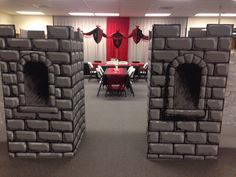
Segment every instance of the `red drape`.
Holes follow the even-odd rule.
[[[106,42],[107,50],[107,61],[108,61],[112,58],[117,58],[121,61],[128,61],[128,40],[127,38],[123,38],[121,46],[118,49],[114,46],[112,38],[107,38],[107,44]],[[107,30],[106,34],[109,36],[119,30],[119,32],[125,36],[128,36],[129,30],[129,18],[127,17],[107,17]]]

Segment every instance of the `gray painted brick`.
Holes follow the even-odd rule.
[[[6,62],[0,62],[0,68],[2,73],[4,73],[8,72],[8,67]]]
[[[222,110],[223,108],[223,100],[207,100],[207,107],[214,110]]]
[[[49,143],[28,143],[28,147],[30,151],[41,152],[49,152]]]
[[[31,48],[31,41],[28,39],[24,39],[12,38],[8,38],[6,41],[7,44],[9,48],[14,49],[26,50],[30,50]]]
[[[74,134],[72,133],[63,133],[63,142],[70,143],[72,143],[74,139]]]
[[[192,47],[192,38],[167,38],[166,43],[166,45],[167,49],[182,50],[190,50]]]
[[[3,85],[2,89],[3,87],[3,92],[4,96],[10,96],[11,92],[10,94],[10,90],[9,86],[5,85]]]
[[[13,118],[12,109],[9,109],[5,108],[4,110],[5,114],[5,118]]]
[[[63,156],[63,154],[61,153],[38,153],[38,157],[43,158],[62,158]]]
[[[196,150],[196,154],[199,155],[217,155],[218,153],[218,146],[216,145],[195,145],[197,146]]]
[[[69,77],[56,77],[55,80],[55,86],[58,87],[67,87],[65,88],[71,87],[71,78]]]
[[[153,63],[152,66],[152,74],[162,74],[163,67],[162,63]]]
[[[161,76],[157,75],[153,75],[151,79],[151,86],[155,87],[158,86],[165,86],[166,82],[166,76],[162,76],[161,74]]]
[[[213,88],[212,91],[212,98],[216,98],[217,100],[217,98],[222,99],[224,99],[225,93],[225,88]]]
[[[228,74],[229,69],[229,65],[227,64],[216,64],[215,69],[215,75],[218,76],[227,76]]]
[[[159,62],[163,61],[166,62],[170,62],[178,56],[178,51],[174,50],[157,50],[153,51],[153,56],[152,61],[155,62]]]
[[[185,154],[184,159],[193,160],[204,160],[204,156],[200,156],[190,155],[186,155]]]
[[[164,104],[164,100],[161,98],[162,99],[158,98],[151,98],[150,101],[150,108],[154,109],[159,108],[163,108]]]
[[[63,157],[67,158],[71,158],[74,157],[75,153],[74,152],[71,152],[67,153],[63,153]]]
[[[203,121],[205,122],[199,122],[199,128],[201,131],[208,132],[220,132],[221,126],[221,124],[217,122],[207,122]]]
[[[226,85],[226,77],[212,77],[210,76],[208,77],[207,86],[212,87],[225,87]]]
[[[152,153],[168,154],[172,154],[173,152],[173,145],[171,144],[158,144],[150,143],[149,146],[149,152]]]
[[[11,86],[11,91],[13,96],[18,96],[18,87],[16,86]]]
[[[150,90],[150,95],[148,96],[153,97],[160,97],[161,95],[161,87],[151,87]]]
[[[24,121],[22,120],[7,120],[7,124],[6,125],[8,130],[24,130]]]
[[[34,31],[29,30],[27,34],[29,36],[26,36],[30,39],[44,39],[45,38],[45,34],[44,31],[32,30]]]
[[[32,45],[34,49],[35,50],[50,51],[58,51],[59,47],[58,42],[57,40],[49,39],[33,39],[32,41]]]
[[[58,64],[54,64],[54,74],[56,75],[60,75],[61,71],[60,70],[60,66]]]
[[[57,99],[56,102],[56,106],[60,109],[66,110],[67,109],[72,109],[72,101],[70,100],[64,100],[60,99],[62,100]]]
[[[158,109],[150,109],[149,112],[149,119],[152,120],[159,120],[160,118],[160,110]]]
[[[62,141],[62,133],[56,132],[38,132],[38,135],[41,140],[54,141]]]
[[[214,71],[214,64],[207,64],[208,74],[209,75],[213,75]]]
[[[184,154],[184,155],[188,154],[190,155],[195,154],[195,145],[187,144],[175,144],[174,147],[174,152],[177,154]]]
[[[69,152],[73,150],[72,144],[58,143],[52,143],[51,147],[52,145],[52,150],[55,152]]]
[[[44,119],[49,119],[47,120],[55,119],[60,120],[61,118],[61,113],[59,112],[55,114],[41,113],[38,114],[39,118]]]
[[[204,54],[204,52],[202,51],[189,51],[181,50],[180,52],[180,56],[186,54],[195,54],[193,55],[197,56],[201,58],[203,58]]]
[[[0,37],[5,37],[14,38],[16,35],[15,26],[13,25],[1,25],[0,28]]]
[[[4,49],[6,45],[5,46],[5,42],[4,38],[0,38],[0,49]]]
[[[218,39],[216,38],[211,38],[207,37],[209,38],[195,38],[194,41],[194,49],[199,50],[217,50]]]
[[[63,98],[73,99],[71,98],[73,98],[72,89],[62,89],[62,94]]]
[[[61,98],[62,94],[61,96],[61,89],[60,88],[56,88],[55,91],[55,95],[57,98]]]
[[[152,131],[173,131],[174,129],[174,123],[169,121],[163,122],[165,121],[150,121],[149,130]]]
[[[72,111],[64,111],[62,112],[63,116],[63,119],[66,120],[72,121],[73,120],[73,116]]]
[[[160,154],[159,157],[159,159],[183,159],[183,155],[168,155]]]
[[[17,112],[16,108],[15,110],[14,108],[13,113],[14,118],[21,119],[35,119],[36,118],[36,114],[34,113],[25,113]]]
[[[5,97],[4,99],[4,103],[6,108],[14,108],[18,106],[19,105],[19,101],[18,98],[12,97]]]
[[[160,135],[160,142],[167,143],[183,143],[184,141],[184,133],[168,132],[161,132]]]
[[[208,133],[208,142],[214,144],[219,144],[220,140],[220,134],[218,133]]]
[[[203,144],[206,143],[207,137],[206,133],[192,133],[188,132],[190,133],[186,133],[186,142],[189,143],[199,143]]]
[[[225,50],[229,51],[231,48],[231,46],[232,38],[226,37],[223,37],[219,38],[219,41],[218,50]]]
[[[72,122],[60,121],[51,121],[50,124],[52,129],[56,131],[63,131],[61,132],[68,131],[72,131]]]
[[[6,62],[13,61],[18,61],[19,59],[19,52],[15,50],[0,50],[0,55],[1,61],[8,61]]]
[[[36,113],[34,112],[39,113],[46,113],[44,112],[53,113],[57,113],[58,111],[59,110],[55,107],[48,107],[32,106],[22,106],[18,108],[18,110],[23,112]]]
[[[75,51],[74,46],[73,48],[74,44],[73,46],[73,41],[69,40],[60,40],[60,51],[67,52]]]
[[[197,123],[195,122],[177,122],[177,124],[176,125],[178,130],[189,131],[196,131],[197,125]]]
[[[223,113],[222,111],[210,111],[210,112],[209,116],[210,115],[209,119],[213,121],[222,121]]]
[[[180,32],[181,30],[179,25],[154,25],[153,30],[153,36],[154,38],[161,37],[178,37],[180,36]]]
[[[14,135],[13,131],[7,131],[7,137],[8,141],[14,141]]]
[[[12,152],[25,152],[26,150],[26,143],[24,142],[11,142],[7,143],[9,144],[9,151]]]
[[[49,125],[48,121],[40,120],[27,120],[26,122],[27,126],[29,129],[38,130],[42,130],[46,131],[49,130]]]
[[[36,153],[16,153],[16,157],[21,158],[31,158],[29,159],[36,158],[37,157]]]
[[[2,79],[3,83],[9,85],[13,84],[17,84],[17,79],[16,74],[2,74]]]
[[[49,40],[50,39],[73,39],[74,37],[74,29],[73,27],[65,26],[47,26],[47,31]]]
[[[164,49],[165,45],[165,38],[154,38],[152,43],[149,44],[152,44],[152,48],[153,50]]]
[[[148,135],[148,142],[158,142],[159,140],[159,133],[157,132],[149,132]]]
[[[59,64],[69,64],[70,62],[70,57],[69,53],[61,52],[47,52],[47,56],[52,63]],[[56,70],[55,66],[59,66],[58,65],[54,65],[54,69]],[[56,72],[55,73],[56,75]]]
[[[211,63],[226,63],[228,62],[230,57],[230,53],[229,52],[215,51],[209,51],[205,52],[205,61]]]
[[[72,71],[72,66],[70,65],[62,65],[61,68],[61,72],[66,76],[71,76],[73,72]]]
[[[207,36],[223,37],[231,37],[233,32],[233,25],[221,24],[208,24],[207,27]]]
[[[32,131],[16,131],[15,134],[16,139],[20,141],[36,141],[36,133]]]

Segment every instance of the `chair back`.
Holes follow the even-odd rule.
[[[93,70],[94,68],[92,63],[90,62],[88,62],[88,63],[90,70]]]
[[[147,70],[148,68],[148,62],[146,62],[143,67],[144,70]]]
[[[84,65],[83,69],[84,73],[84,75],[89,75],[90,73],[90,68],[87,62],[85,62]]]
[[[134,76],[135,70],[137,69],[133,68],[132,68],[129,73],[128,73],[130,78],[133,78]]]
[[[132,69],[133,68],[135,67],[131,66],[130,66],[127,71],[129,73]]]
[[[102,74],[99,68],[96,68],[97,75],[100,80],[103,76],[103,72]]]
[[[104,73],[104,72],[103,68],[99,65],[97,67],[100,71],[103,75]]]

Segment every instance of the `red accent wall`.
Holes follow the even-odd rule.
[[[117,58],[121,61],[128,61],[128,40],[127,38],[123,38],[121,46],[118,49],[114,46],[112,38],[107,38],[106,47],[107,45],[107,61],[108,61],[112,58]],[[110,36],[118,30],[119,30],[119,32],[125,36],[128,36],[129,30],[129,18],[127,17],[107,17],[107,29],[106,33],[109,37]]]

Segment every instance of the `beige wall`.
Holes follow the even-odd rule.
[[[0,24],[12,24],[12,16],[4,13],[0,12]]]
[[[46,26],[49,25],[53,25],[53,17],[51,16],[20,16],[14,15],[13,17],[12,15],[12,20],[16,27],[16,30],[18,34],[20,31],[20,29],[29,30],[44,30],[46,33]]]

